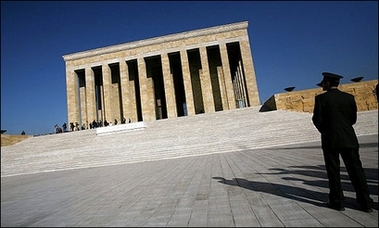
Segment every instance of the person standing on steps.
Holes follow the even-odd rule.
[[[67,124],[64,122],[62,126],[63,133],[64,132],[68,131],[67,130]]]
[[[373,212],[373,201],[370,197],[366,178],[359,154],[359,143],[353,126],[357,120],[357,107],[354,96],[348,93],[341,91],[337,88],[342,76],[327,72],[323,72],[322,88],[326,92],[316,96],[315,99],[312,121],[316,128],[321,134],[321,142],[328,179],[329,187],[329,200],[327,203],[327,207],[340,211],[345,211],[343,189],[342,189],[340,173],[340,162],[339,155],[341,155],[351,181],[356,193],[356,202],[361,205],[363,211],[368,212]]]

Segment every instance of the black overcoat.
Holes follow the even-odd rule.
[[[313,114],[312,121],[315,126],[321,134],[322,148],[358,148],[359,144],[353,126],[357,120],[357,107],[354,96],[348,93],[341,91],[335,87],[334,89],[330,89],[324,93],[316,96]]]

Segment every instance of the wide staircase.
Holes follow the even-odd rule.
[[[201,155],[230,152],[315,141],[320,141],[320,134],[313,125],[311,120],[312,114],[280,110],[265,112],[259,112],[260,106],[212,113],[146,122],[147,128],[138,130],[102,135],[96,135],[96,129],[86,130],[57,134],[32,137],[12,146],[1,147],[1,177],[5,176],[93,167],[158,160]],[[365,135],[378,134],[378,110],[359,112],[357,124],[354,125],[357,135]]]

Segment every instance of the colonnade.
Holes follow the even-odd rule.
[[[66,63],[66,70],[68,121],[86,125],[94,120],[112,122],[116,120],[120,123],[122,118],[130,118],[133,122],[148,121],[213,112],[260,105],[251,51],[246,29],[247,23],[232,24],[226,29],[219,27],[176,35],[157,38],[152,41],[141,41],[118,46],[99,49],[64,56]],[[212,35],[213,30],[221,30],[216,35]],[[193,35],[195,42],[190,40],[189,35]],[[186,41],[193,43],[186,46]],[[233,29],[239,32],[232,33]],[[181,38],[186,34],[186,39]],[[203,35],[199,36],[203,31]]]

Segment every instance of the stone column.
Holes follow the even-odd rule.
[[[78,75],[72,70],[68,67],[66,62],[66,79],[67,99],[68,119],[68,126],[70,126],[69,123],[73,123],[81,121],[80,120],[79,99],[79,92]]]
[[[78,122],[80,125],[80,129],[82,128],[83,124],[88,122],[87,111],[87,105],[86,100],[87,102],[86,94],[86,90],[85,86],[79,88],[80,105],[80,109],[81,117],[80,122]]]
[[[95,87],[95,81],[94,74],[93,70],[89,67],[87,67],[86,69],[85,67],[85,71],[86,91],[86,100],[87,108],[86,106],[87,112],[87,117],[88,125],[90,122],[91,124],[93,120],[96,120],[96,111],[97,113],[96,106]]]
[[[224,110],[228,110],[229,108],[229,103],[227,98],[226,89],[225,79],[224,72],[222,66],[217,66],[217,73],[219,84],[220,90],[220,94],[222,106],[223,111]]]
[[[190,71],[189,67],[189,63],[187,53],[185,49],[184,49],[180,51],[180,53],[181,63],[183,76],[183,80],[185,93],[186,101],[187,112],[188,116],[195,115],[195,110],[193,94],[191,79]]]
[[[146,64],[144,58],[140,57],[139,56],[137,60],[138,68],[138,73],[140,90],[141,98],[141,105],[143,121],[147,121],[156,120],[155,109],[155,101],[154,90],[154,86],[152,78],[147,78]]]
[[[245,34],[243,38],[240,42],[240,47],[243,66],[245,78],[246,80],[247,92],[249,100],[249,103],[245,105],[247,106],[246,107],[252,106],[256,106],[260,105],[260,101],[256,81],[256,77],[254,67],[253,60],[250,47],[248,35],[246,29]]]
[[[242,64],[240,60],[239,62],[239,66],[237,68],[238,73],[240,81],[241,93],[242,96],[244,100],[245,107],[248,107],[248,103],[246,91],[247,89],[244,79],[245,77],[243,75],[242,68]]]
[[[236,103],[231,74],[230,69],[229,61],[226,44],[224,43],[220,43],[220,52],[222,64],[223,74],[223,81],[220,81],[220,85],[223,85],[226,96],[227,101],[224,101],[224,96],[223,99],[223,106],[225,102],[224,110],[227,109],[235,109],[236,107]]]
[[[97,111],[98,113],[98,121],[100,120],[104,120],[105,118],[105,106],[104,89],[104,83],[100,86],[99,91],[100,92],[98,96],[99,96],[100,101],[101,105],[101,109]]]
[[[166,100],[167,110],[167,114],[168,118],[173,118],[177,117],[177,110],[176,103],[175,90],[174,85],[173,76],[170,71],[170,65],[168,55],[167,53],[162,53],[161,56],[162,67],[163,75],[164,87]]]
[[[121,107],[120,94],[121,92],[119,86],[120,86],[119,82],[117,82],[113,83],[112,80],[113,74],[118,75],[116,74],[120,74],[119,68],[115,67],[114,69],[110,68],[111,70],[111,87],[110,85],[111,90],[110,94],[111,110],[112,111],[110,115],[113,118],[108,120],[108,122],[110,122],[114,123],[114,121],[115,119],[120,120],[121,112]]]
[[[213,92],[211,83],[210,74],[207,55],[206,47],[202,46],[204,47],[200,47],[200,56],[202,68],[202,70],[200,70],[200,78],[203,96],[204,102],[204,112],[206,113],[210,113],[215,112],[214,100],[213,96]]]
[[[137,114],[136,107],[135,94],[134,81],[130,81],[128,67],[126,61],[121,60],[120,63],[120,81],[121,85],[122,101],[123,115],[126,119],[130,118],[135,121],[137,120]]]
[[[104,107],[103,105],[104,113],[104,119],[101,121],[107,120],[107,122],[109,122],[113,120],[114,118],[112,115],[111,95],[111,89],[112,91],[111,82],[111,70],[109,66],[109,65],[104,63],[102,66],[103,87],[104,93]]]
[[[236,103],[235,101],[236,106],[239,108],[239,105],[237,106],[237,102],[241,99],[241,96],[239,88],[238,79],[237,74],[235,78],[233,81],[234,90],[236,99]]]

